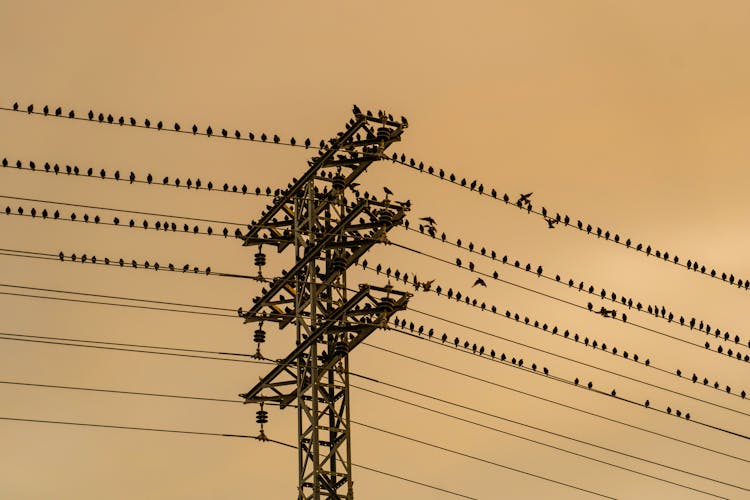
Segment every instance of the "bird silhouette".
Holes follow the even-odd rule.
[[[558,221],[550,218],[547,218],[546,220],[549,229],[554,229],[555,225],[559,222]]]
[[[198,129],[197,125],[193,124],[192,128],[192,132],[194,136],[197,133]]]
[[[479,285],[480,286],[487,287],[487,285],[482,278],[477,278],[473,285],[472,284],[472,288]]]
[[[393,195],[393,192],[386,186],[384,186],[383,189],[387,197],[388,196]]]
[[[525,194],[521,194],[518,199],[517,204],[523,204],[528,205],[530,202],[530,197],[532,196],[533,192],[532,192]]]
[[[213,134],[213,130],[212,130],[211,126],[208,126],[206,130],[206,134],[209,138]]]
[[[151,121],[150,123],[150,121],[147,117],[144,121],[144,123],[145,127],[150,128]]]
[[[436,225],[436,221],[431,217],[427,216],[428,217],[423,217],[419,219],[426,222],[432,226]]]

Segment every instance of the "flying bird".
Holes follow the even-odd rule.
[[[432,226],[436,225],[436,222],[432,217],[428,216],[427,217],[423,217],[418,220],[421,220],[427,222],[428,224]]]
[[[532,192],[525,194],[521,194],[517,202],[517,204],[524,204],[528,205],[530,202],[530,197],[532,196],[533,192]]]
[[[472,288],[479,285],[480,286],[487,287],[487,285],[483,279],[478,277],[472,286]]]

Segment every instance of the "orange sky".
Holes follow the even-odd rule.
[[[747,2],[475,2],[277,3],[245,2],[130,2],[122,8],[95,2],[0,2],[3,108],[17,102],[157,120],[318,140],[335,134],[351,116],[351,105],[408,116],[410,126],[394,150],[512,195],[532,191],[534,203],[728,273],[749,278],[746,196],[748,181],[750,113],[749,14]],[[296,454],[291,450],[247,440],[68,427],[0,421],[0,495],[4,498],[126,499],[291,498],[297,486]],[[384,184],[413,204],[412,221],[430,214],[447,234],[562,275],[699,318],[748,340],[747,292],[561,227],[549,231],[544,221],[391,163],[378,163],[362,179],[363,188],[379,195]],[[1,157],[167,176],[281,188],[304,171],[310,150],[106,126],[4,112],[0,114]],[[715,455],[362,347],[351,355],[352,371],[747,488],[747,463]],[[434,296],[418,292],[411,305],[470,326],[744,412],[732,412],[417,315],[401,315],[448,334],[532,361],[566,379],[579,378],[633,400],[688,410],[694,419],[744,433],[748,427],[748,402]],[[234,398],[267,371],[261,366],[6,341],[0,345],[0,380]],[[706,496],[443,417],[352,389],[353,419],[619,498],[701,498]],[[496,282],[471,291],[474,275],[386,245],[368,257],[497,305],[646,356],[656,365],[750,391],[747,365]],[[254,352],[251,329],[239,320],[0,296],[3,332],[241,352]],[[181,263],[239,273],[254,273],[251,252],[234,240],[2,216],[3,248]],[[254,406],[74,392],[0,384],[0,415],[255,435]],[[249,305],[261,287],[250,281],[75,265],[0,256],[2,283],[234,308]],[[379,331],[369,342],[518,389],[749,459],[749,441],[390,332]],[[266,199],[72,178],[0,169],[0,196],[14,196],[247,223],[263,211]],[[427,448],[354,426],[353,461],[480,498],[581,498],[583,493]],[[677,473],[362,381],[362,386],[732,499],[749,492]],[[395,228],[392,240],[449,259],[473,260],[482,271],[584,305],[592,298]],[[354,479],[357,498],[443,498],[439,493],[356,469]],[[266,434],[284,442],[296,441],[296,412],[272,409]],[[702,345],[704,335],[632,312],[631,320]],[[293,344],[293,331],[270,331],[265,355],[282,358]],[[292,254],[270,255],[269,274],[290,267]],[[384,285],[383,278],[355,269],[352,281]],[[20,202],[0,198],[2,208]]]

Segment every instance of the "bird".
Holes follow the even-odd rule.
[[[436,225],[436,222],[432,217],[428,216],[427,217],[423,217],[419,219],[426,222],[432,226]]]
[[[149,119],[147,117],[144,122],[144,125],[148,128],[149,128],[151,123]]]
[[[528,205],[530,202],[530,197],[532,196],[533,192],[532,192],[525,194],[521,194],[517,202],[517,204],[523,204]]]
[[[393,195],[393,192],[386,186],[384,186],[383,189],[386,195],[386,196]]]
[[[551,218],[547,218],[546,220],[549,229],[554,229],[555,225],[559,222],[558,221]]]
[[[427,292],[430,291],[431,287],[435,280],[433,280],[435,279],[424,282],[421,284],[423,291]]]
[[[484,280],[480,277],[478,277],[472,286],[472,288],[479,285],[480,286],[487,287],[487,285]]]

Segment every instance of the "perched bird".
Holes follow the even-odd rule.
[[[430,291],[431,287],[435,280],[434,279],[432,280],[427,281],[423,283],[422,282],[422,287],[423,291],[427,292]]]
[[[472,288],[478,285],[480,286],[487,287],[487,285],[483,279],[478,277],[472,286]]]
[[[546,221],[548,225],[548,228],[553,229],[558,222],[559,221],[549,218],[547,218]]]
[[[383,189],[386,195],[386,196],[391,195],[393,195],[393,193],[388,187],[384,186]]]

